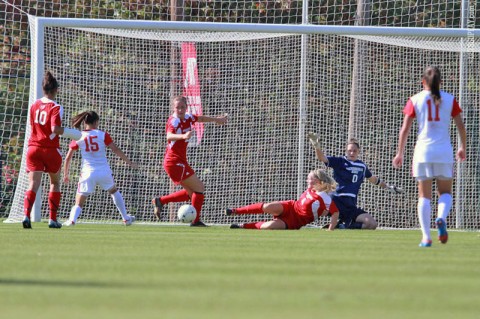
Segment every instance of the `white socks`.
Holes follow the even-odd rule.
[[[72,207],[70,214],[69,220],[74,222],[75,223],[76,223],[78,218],[80,215],[82,211],[82,208],[79,206],[76,205]]]
[[[448,193],[441,194],[438,200],[438,213],[437,218],[441,218],[445,221],[450,212],[452,204],[452,195]]]
[[[123,220],[129,220],[129,216],[127,214],[124,200],[120,192],[121,191],[116,191],[115,193],[111,194],[111,196],[118,210],[122,216]]]
[[[430,240],[431,240],[430,232],[431,222],[431,200],[426,198],[420,197],[418,200],[418,204],[417,208],[418,212],[418,216],[423,236],[423,241]]]

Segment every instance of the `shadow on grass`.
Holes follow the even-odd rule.
[[[44,286],[59,287],[96,288],[118,288],[131,287],[131,284],[113,283],[92,282],[86,281],[73,281],[63,280],[65,281],[47,279],[43,280],[27,279],[8,279],[0,278],[0,286],[14,285],[23,286]]]

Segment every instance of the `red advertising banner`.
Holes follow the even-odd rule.
[[[183,67],[184,95],[187,99],[188,108],[188,112],[195,115],[203,115],[200,91],[200,83],[198,75],[197,59],[195,43],[187,42],[182,44],[182,63]],[[188,144],[194,146],[200,144],[204,130],[203,123],[196,123],[195,126],[196,144],[192,138]]]

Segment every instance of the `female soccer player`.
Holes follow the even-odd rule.
[[[343,228],[352,229],[376,229],[377,222],[372,215],[357,206],[357,197],[364,179],[367,178],[372,184],[377,185],[396,194],[403,193],[403,190],[393,185],[389,185],[378,177],[372,174],[365,163],[359,160],[360,145],[356,139],[350,139],[347,144],[346,149],[346,155],[342,157],[326,156],[321,149],[319,137],[314,133],[308,133],[311,144],[314,146],[317,158],[329,167],[333,168],[333,176],[338,185],[333,196],[333,200],[338,208],[340,213],[339,219],[342,224],[339,225]]]
[[[412,175],[417,179],[419,195],[418,204],[418,215],[423,237],[419,247],[430,247],[432,243],[430,232],[432,181],[435,178],[439,196],[438,201],[438,214],[435,222],[438,230],[438,238],[441,243],[445,244],[448,240],[446,219],[450,211],[452,203],[453,150],[450,139],[449,129],[451,118],[454,120],[460,137],[460,142],[456,156],[459,161],[464,161],[466,157],[466,131],[461,114],[462,110],[453,95],[440,90],[441,74],[437,67],[427,67],[422,78],[423,90],[409,99],[403,111],[405,115],[402,127],[399,133],[399,140],[397,153],[393,160],[393,167],[398,168],[402,167],[405,146],[414,118],[417,118],[419,128],[417,141],[415,146],[412,164]]]
[[[60,172],[62,161],[62,156],[60,150],[59,135],[73,139],[79,139],[81,135],[80,131],[73,129],[62,127],[63,107],[54,100],[58,92],[58,82],[51,72],[47,71],[44,76],[42,83],[42,87],[44,96],[33,103],[30,108],[29,115],[29,121],[31,133],[28,143],[28,148],[26,160],[27,171],[29,179],[29,185],[24,198],[24,218],[22,222],[23,228],[32,228],[30,219],[31,215],[31,211],[35,201],[37,192],[40,185],[43,172],[48,173],[50,178],[50,188],[48,197],[49,209],[49,228],[61,228],[62,225],[57,221],[57,211],[60,204],[61,197],[60,188]]]
[[[134,169],[138,168],[137,164],[132,162],[115,144],[108,133],[98,129],[99,117],[97,113],[93,111],[88,111],[79,114],[72,119],[73,127],[80,128],[83,122],[84,126],[81,139],[70,142],[70,148],[65,159],[64,174],[64,182],[69,183],[69,170],[74,151],[81,150],[82,162],[81,176],[78,185],[75,205],[72,207],[69,219],[62,225],[67,226],[71,226],[75,225],[87,198],[95,190],[96,184],[109,192],[115,204],[123,219],[123,223],[127,226],[131,225],[135,221],[135,217],[127,214],[123,197],[116,187],[113,179],[111,170],[106,157],[106,148],[110,149],[118,156]]]
[[[166,172],[173,182],[182,186],[183,190],[178,191],[171,194],[151,199],[154,206],[154,214],[159,220],[163,205],[172,202],[181,202],[190,200],[197,212],[197,216],[190,226],[199,227],[207,226],[200,220],[201,210],[204,200],[204,192],[205,188],[203,183],[197,176],[187,161],[187,144],[193,132],[192,130],[196,122],[213,122],[219,125],[224,125],[227,121],[227,116],[215,117],[211,117],[200,115],[193,115],[187,112],[187,101],[185,97],[181,96],[176,96],[172,102],[173,113],[169,118],[166,125],[166,137],[168,142],[165,154],[163,165]]]
[[[298,200],[294,200],[265,203],[257,203],[242,207],[232,209],[228,208],[224,211],[227,216],[247,214],[271,214],[274,218],[273,220],[240,224],[232,224],[230,228],[259,229],[284,230],[285,229],[299,229],[304,226],[317,220],[321,216],[331,215],[331,219],[330,224],[328,229],[333,231],[337,224],[339,212],[328,193],[334,190],[336,186],[335,181],[323,170],[317,169],[309,173],[307,179],[307,190],[302,194]]]

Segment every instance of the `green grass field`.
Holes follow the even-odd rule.
[[[420,231],[344,231],[327,232],[316,228],[297,231],[265,231],[233,230],[222,227],[197,228],[135,225],[131,227],[116,225],[78,225],[73,228],[49,229],[46,223],[33,223],[33,230],[23,230],[21,224],[0,224],[1,251],[0,268],[0,319],[35,318],[246,318],[357,318],[480,318],[480,232],[451,232],[448,245],[434,244],[433,248],[419,248]]]

